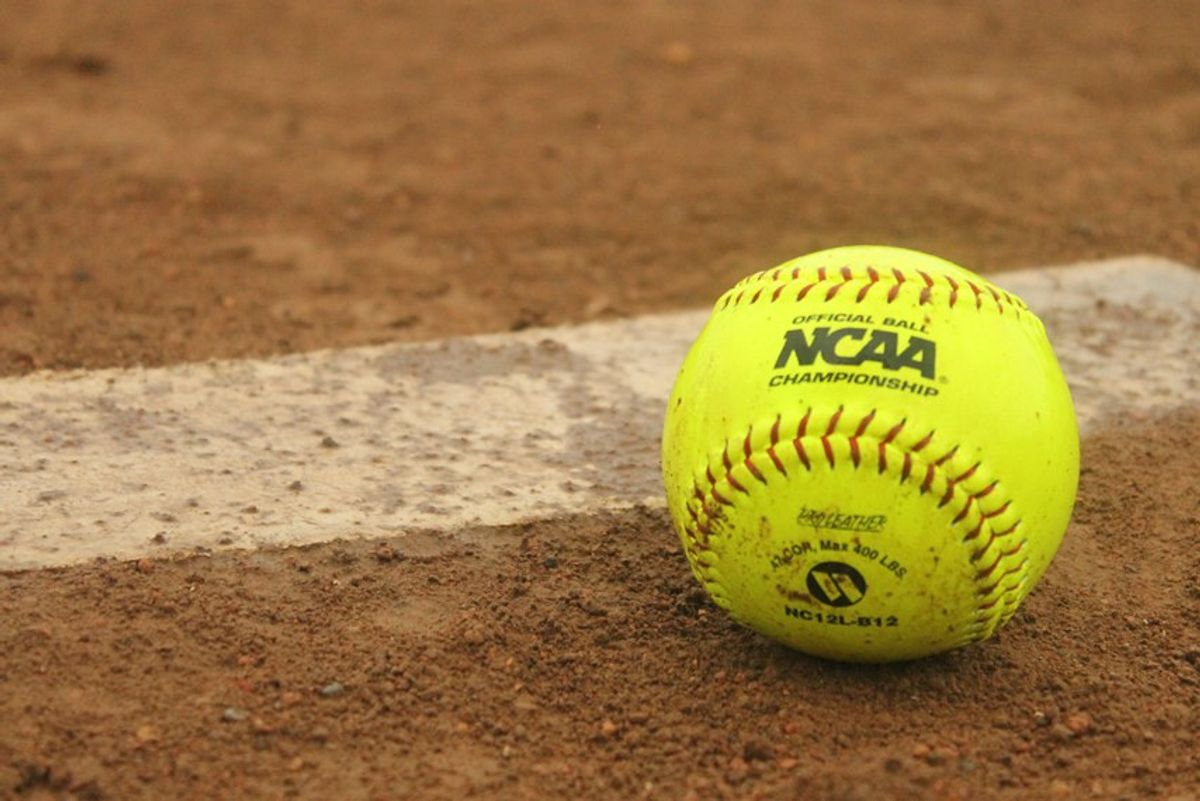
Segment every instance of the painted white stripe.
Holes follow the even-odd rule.
[[[0,570],[67,564],[99,557],[129,558],[185,550],[319,542],[341,537],[385,535],[420,528],[449,529],[475,523],[500,524],[645,503],[659,505],[658,439],[664,403],[679,362],[708,312],[694,311],[580,326],[425,343],[318,352],[273,359],[78,373],[41,373],[0,383]],[[1145,415],[1200,400],[1200,273],[1160,259],[1137,257],[1087,265],[1003,274],[997,281],[1021,295],[1046,321],[1073,389],[1085,432],[1115,415]]]

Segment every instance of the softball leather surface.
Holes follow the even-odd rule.
[[[695,575],[717,604],[742,624],[798,650],[831,659],[874,662],[916,658],[986,639],[1007,622],[1046,569],[1062,541],[1075,496],[1079,466],[1078,434],[1070,394],[1041,323],[1022,301],[956,264],[923,253],[887,247],[845,247],[814,253],[744,279],[722,296],[682,366],[669,401],[663,440],[663,475],[672,517]]]

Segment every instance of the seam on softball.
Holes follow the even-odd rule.
[[[858,304],[881,293],[886,304],[891,305],[904,296],[916,292],[916,306],[942,303],[953,309],[962,302],[979,310],[992,307],[1001,315],[1008,311],[1017,318],[1030,317],[1037,319],[1020,299],[977,276],[956,278],[945,274],[932,275],[924,270],[904,270],[894,267],[856,266],[822,267],[794,266],[789,262],[776,268],[752,274],[741,280],[719,298],[715,307],[717,311],[760,302],[803,301],[811,295],[826,302],[853,293],[853,301]]]
[[[696,574],[719,606],[729,609],[721,584],[719,557],[710,545],[715,533],[711,524],[724,508],[737,505],[739,495],[748,495],[751,482],[769,485],[773,476],[786,478],[789,474],[780,449],[790,449],[796,460],[793,468],[811,472],[814,464],[823,461],[832,468],[871,469],[895,475],[901,483],[918,482],[921,495],[928,495],[939,506],[958,510],[950,525],[960,534],[967,559],[974,568],[976,607],[974,617],[964,623],[962,643],[986,639],[1012,617],[1023,597],[1028,571],[1027,540],[1021,535],[1022,520],[999,480],[992,478],[979,460],[969,460],[958,443],[942,443],[934,430],[919,430],[905,418],[884,419],[875,408],[856,421],[847,419],[842,405],[821,425],[817,421],[826,418],[809,407],[802,414],[778,415],[771,422],[749,425],[744,436],[726,443],[711,455],[702,475],[696,478],[686,508],[688,519],[682,524],[684,543]],[[838,460],[837,450],[848,451],[849,459]]]

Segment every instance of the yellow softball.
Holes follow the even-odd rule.
[[[745,278],[722,296],[682,365],[669,401],[663,439],[663,476],[671,515],[694,573],[715,601],[740,623],[799,650],[832,659],[873,662],[919,658],[986,638],[1005,624],[1047,568],[1064,535],[1075,496],[1079,465],[1078,433],[1070,395],[1041,323],[1022,301],[960,266],[927,254],[889,247],[844,247],[814,253]]]

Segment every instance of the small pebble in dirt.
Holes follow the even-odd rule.
[[[486,634],[482,626],[475,625],[469,625],[464,628],[461,637],[462,641],[467,645],[476,646],[483,644],[486,639]]]
[[[663,47],[660,54],[662,58],[665,62],[674,66],[685,66],[691,64],[695,58],[695,53],[693,48],[690,44],[680,41],[676,41],[670,43]]]
[[[222,714],[222,720],[229,722],[237,722],[243,720],[247,717],[247,713],[243,710],[235,707],[227,707]]]
[[[143,574],[149,574],[154,573],[155,567],[154,562],[149,559],[140,559],[135,564],[136,570]]]
[[[299,492],[303,490],[304,486],[302,482],[298,480],[295,480],[288,485],[287,489],[293,492]]]
[[[379,544],[374,550],[374,557],[378,562],[385,563],[397,560],[400,556],[396,550],[392,546],[385,544]]]
[[[557,558],[554,556],[549,556],[544,559],[543,564],[547,569],[553,569],[557,568],[559,563]]]
[[[769,744],[758,740],[747,740],[743,746],[743,758],[748,762],[770,760],[774,755],[773,750]]]
[[[338,442],[331,436],[327,435],[322,438],[320,445],[324,448],[331,449],[340,447]]]
[[[341,682],[334,681],[322,687],[319,691],[322,696],[327,697],[335,697],[345,693],[345,688]]]
[[[1035,725],[1042,727],[1050,725],[1052,721],[1050,716],[1040,711],[1035,711],[1033,714],[1033,718]]]
[[[745,780],[749,773],[749,766],[747,762],[739,756],[735,756],[730,760],[726,776],[726,780],[732,784],[738,784]]]
[[[613,721],[606,719],[601,723],[600,730],[601,734],[606,737],[610,737],[617,733],[618,727]]]
[[[1062,723],[1051,725],[1050,732],[1055,739],[1062,741],[1068,741],[1072,739],[1076,736],[1074,731],[1070,728]]]
[[[1065,723],[1066,727],[1075,735],[1082,735],[1091,730],[1093,724],[1090,716],[1086,713],[1075,713],[1067,716]]]
[[[142,744],[146,744],[157,741],[160,736],[158,728],[150,724],[143,724],[136,729],[135,733],[135,737],[138,742]]]

